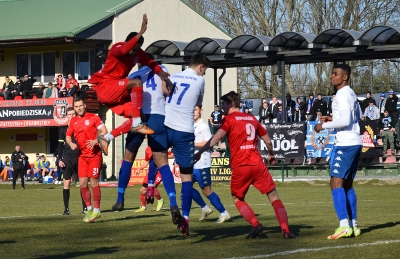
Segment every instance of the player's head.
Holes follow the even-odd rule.
[[[333,67],[333,69],[332,74],[330,78],[331,78],[331,82],[332,86],[336,89],[333,90],[338,90],[344,86],[348,85],[349,79],[350,81],[351,70],[350,66],[346,64],[338,64]]]
[[[196,54],[195,54],[191,57],[189,67],[195,71],[197,75],[202,76],[204,76],[207,68],[211,65],[211,61],[203,54],[198,53]]]
[[[136,54],[143,44],[144,42],[144,38],[142,35],[138,40],[138,41],[134,47],[128,54],[132,55]],[[131,41],[130,40],[138,34],[137,32],[132,32],[126,37],[125,42]]]
[[[203,110],[202,107],[202,105],[198,106],[200,105],[196,105],[194,111],[194,120],[196,123],[198,119],[199,120],[201,118],[201,114]]]
[[[79,97],[75,97],[73,101],[73,107],[75,111],[78,116],[84,116],[84,115],[86,111],[86,106],[83,99]]]
[[[223,111],[224,114],[226,115],[232,112],[237,111],[240,109],[240,102],[241,104],[240,96],[239,94],[233,91],[230,92],[226,94],[221,97],[221,107]]]
[[[68,122],[73,118],[76,116],[76,111],[75,113],[74,107],[68,107],[66,111],[68,120]]]

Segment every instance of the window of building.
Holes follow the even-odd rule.
[[[89,53],[89,52],[90,51],[79,51],[78,53],[77,51],[78,63],[77,61],[78,69],[78,80],[88,80],[90,75]]]
[[[55,52],[45,52],[47,53],[43,53],[43,82],[50,82],[54,81],[55,71]]]
[[[38,82],[40,81],[45,82],[49,82],[53,81],[55,72],[55,52],[46,52],[44,53],[21,54],[17,54],[16,58],[17,62],[16,75],[22,77],[27,74],[32,76]]]
[[[75,51],[64,51],[66,52],[62,52],[62,72],[64,76],[67,76],[70,72],[73,76],[75,73]]]

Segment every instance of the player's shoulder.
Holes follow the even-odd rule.
[[[116,42],[116,43],[112,45],[111,50],[117,48],[122,47],[124,44],[124,42]]]

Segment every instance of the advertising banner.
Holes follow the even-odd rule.
[[[307,158],[325,158],[330,157],[331,151],[332,151],[335,139],[335,132],[331,129],[324,129],[318,133],[314,131],[315,124],[318,122],[315,121],[307,121],[306,150]]]
[[[360,158],[373,158],[378,157],[382,155],[382,151],[379,149],[380,150],[375,149],[376,145],[376,137],[379,133],[378,126],[378,120],[370,120],[366,121],[360,120],[362,121],[359,121],[360,130],[360,134],[362,138],[363,147],[361,153]]]

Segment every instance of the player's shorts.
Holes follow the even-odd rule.
[[[77,174],[78,172],[78,156],[67,156],[62,159],[62,160],[66,167],[62,168],[63,178],[66,180],[70,180],[73,174]]]
[[[205,188],[203,187],[211,186],[211,178],[210,169],[209,167],[207,168],[197,169],[193,169],[193,176],[192,181],[193,183],[198,182],[200,188]]]
[[[78,176],[79,178],[86,177],[91,178],[98,179],[99,175],[100,175],[100,171],[102,168],[102,164],[103,160],[101,154],[93,157],[87,157],[79,156],[78,161],[78,167],[79,165],[78,172]]]
[[[147,135],[148,139],[148,144],[151,148],[153,152],[160,152],[168,150],[167,132],[166,127],[164,123],[165,116],[158,114],[145,114],[146,118],[147,124],[153,131],[154,129],[154,134],[150,135]],[[127,150],[133,153],[137,153],[145,137],[145,134],[140,134],[128,132],[126,139],[126,146],[125,144]]]
[[[362,147],[361,145],[357,145],[353,146],[334,146],[331,156],[330,161],[330,176],[333,177],[345,179],[354,179],[357,171],[357,167],[359,158],[361,153]]]
[[[158,171],[156,175],[156,177],[154,183],[154,187],[157,188],[157,186],[161,183],[162,179],[162,177],[159,171]],[[147,188],[148,184],[148,173],[147,173],[143,180],[143,182],[142,186],[146,188]]]
[[[189,172],[185,172],[184,168],[193,168],[194,162],[194,143],[195,137],[194,133],[191,133],[179,131],[166,127],[167,133],[168,145],[173,147],[172,151],[174,154],[176,162],[180,167],[181,174],[188,174]],[[190,171],[191,175],[194,171]]]
[[[262,164],[257,165],[247,166],[241,166],[232,168],[231,182],[230,186],[232,195],[233,195],[240,199],[244,198],[251,184],[252,185],[263,194],[268,193],[275,189],[276,185],[272,178],[266,165]]]
[[[123,116],[127,118],[131,117],[133,107],[131,101],[130,94],[126,89],[129,79],[128,77],[124,79],[113,79],[105,80],[94,87],[94,91],[96,92],[97,97],[100,102],[104,104],[108,107],[115,113],[120,116]]]

